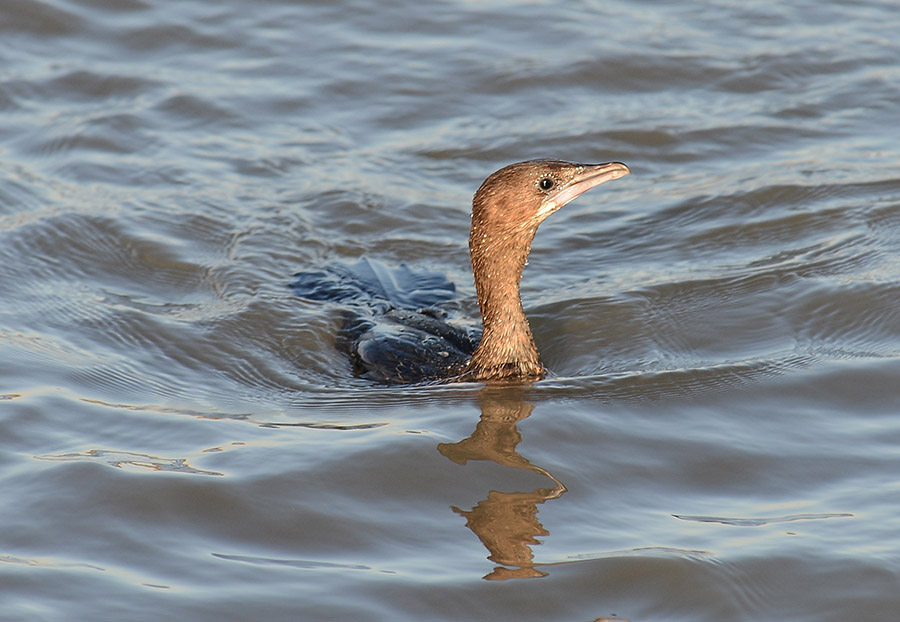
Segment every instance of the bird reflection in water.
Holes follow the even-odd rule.
[[[488,559],[500,565],[483,578],[490,580],[543,577],[548,574],[534,566],[532,546],[541,542],[536,538],[550,534],[538,520],[538,505],[562,495],[566,490],[565,486],[545,469],[532,464],[515,450],[522,437],[516,424],[530,415],[535,406],[525,401],[523,386],[488,385],[480,392],[481,417],[471,436],[456,443],[440,443],[437,450],[454,462],[464,465],[470,460],[489,460],[505,466],[533,471],[547,477],[554,485],[550,488],[540,488],[530,492],[507,492],[489,491],[488,497],[469,510],[452,507],[453,511],[466,518],[466,526],[474,532],[490,553]]]

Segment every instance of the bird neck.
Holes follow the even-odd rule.
[[[470,237],[470,249],[477,296],[482,317],[483,331],[481,340],[468,366],[466,375],[475,380],[514,378],[542,378],[544,371],[520,297],[520,282],[535,230],[518,231],[516,235],[485,236],[474,225]]]

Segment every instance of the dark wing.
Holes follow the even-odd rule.
[[[455,297],[455,286],[441,274],[424,271],[413,271],[405,265],[392,268],[363,257],[355,264],[335,264],[322,271],[296,273],[290,287],[298,296],[308,299],[342,303],[343,321],[337,344],[340,349],[347,351],[358,374],[377,382],[396,383],[412,383],[445,379],[461,374],[477,345],[481,335],[477,331],[448,322],[446,316],[437,306]]]

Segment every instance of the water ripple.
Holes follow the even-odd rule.
[[[139,472],[147,470],[155,472],[171,472],[198,475],[222,476],[222,473],[194,468],[188,464],[187,458],[167,458],[132,452],[108,450],[87,450],[89,451],[58,454],[48,454],[34,457],[40,460],[65,462],[76,461],[86,461],[102,463],[116,468],[132,470]]]
[[[241,562],[249,564],[283,566],[306,570],[350,570],[367,571],[388,574],[395,574],[395,571],[379,569],[360,564],[350,564],[298,559],[280,559],[239,555],[216,553],[212,553],[213,556],[224,560]]]
[[[708,516],[672,515],[681,520],[705,523],[716,523],[733,526],[744,527],[754,527],[808,520],[817,520],[833,518],[853,518],[855,515],[848,513],[825,513],[821,514],[800,514],[777,517],[755,518],[732,518]]]

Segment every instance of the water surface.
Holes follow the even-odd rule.
[[[889,2],[535,3],[198,2],[15,0],[0,10],[0,311],[0,599],[3,619],[378,620],[892,620],[900,607],[900,484],[900,285],[900,56],[897,9]],[[335,344],[341,304],[297,298],[289,287],[292,274],[364,258],[445,274],[458,292],[442,309],[463,318],[477,318],[466,245],[471,195],[486,175],[507,163],[535,157],[627,162],[634,174],[583,195],[541,226],[523,284],[524,302],[551,378],[531,386],[378,386],[357,377]]]

